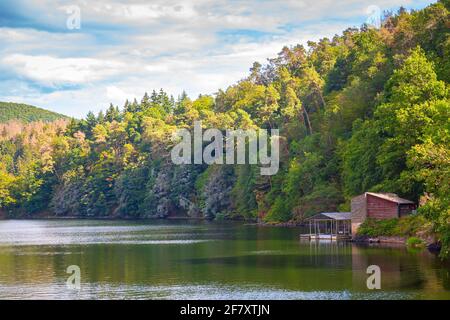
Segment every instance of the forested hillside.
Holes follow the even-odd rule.
[[[166,217],[175,215],[192,217],[258,219],[266,221],[299,221],[319,211],[348,210],[350,198],[366,191],[392,192],[421,203],[419,212],[429,221],[444,243],[450,242],[450,121],[449,88],[450,74],[449,1],[440,1],[418,12],[401,11],[386,16],[380,29],[368,27],[351,28],[332,38],[284,49],[264,65],[254,62],[248,77],[212,96],[204,95],[192,100],[184,94],[174,99],[161,90],[145,96],[141,101],[128,102],[121,108],[111,105],[105,113],[89,114],[84,120],[22,126],[16,134],[3,125],[0,146],[0,206],[11,215],[34,214],[45,210],[60,216]],[[280,171],[274,176],[261,176],[257,165],[174,165],[170,160],[171,134],[177,128],[192,128],[194,120],[201,120],[205,128],[279,128],[281,137]]]
[[[11,120],[18,120],[22,122],[27,123],[37,121],[43,121],[47,122],[52,121],[59,119],[69,118],[60,114],[36,107],[30,105],[22,104],[7,102],[0,102],[0,123],[4,123]]]

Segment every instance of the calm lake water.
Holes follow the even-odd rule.
[[[349,243],[309,242],[299,242],[298,237],[300,230],[296,228],[261,227],[234,223],[218,223],[178,221],[105,221],[73,220],[8,220],[0,222],[0,299],[450,299],[450,264],[441,260],[426,250],[412,251],[402,247],[361,246]],[[366,286],[366,270],[369,265],[378,265],[381,269],[381,290],[368,290]],[[79,290],[68,289],[66,283],[69,276],[65,271],[69,265],[79,265],[81,272],[81,286]]]

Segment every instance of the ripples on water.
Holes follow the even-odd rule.
[[[415,296],[407,293],[397,292],[382,293],[384,292],[362,293],[353,293],[349,291],[313,291],[307,292],[286,290],[274,288],[251,286],[246,285],[233,287],[231,286],[211,285],[207,286],[198,285],[158,286],[143,286],[127,285],[117,286],[97,284],[87,284],[79,291],[68,291],[65,286],[59,285],[44,286],[26,285],[10,287],[4,286],[0,286],[0,291],[12,293],[1,296],[5,299],[59,299],[63,300],[72,299],[158,299],[185,300],[231,300],[235,299],[242,300],[349,300],[353,299],[376,300],[384,300],[389,299],[402,300],[410,298]]]
[[[63,220],[0,221],[0,298],[7,299],[266,299],[371,299],[450,298],[449,265],[427,252],[411,252],[404,248],[362,247],[344,243],[299,243],[298,238],[299,230],[294,228],[273,228],[227,223],[221,224],[202,222],[172,221],[115,221]],[[382,273],[382,291],[368,291],[365,286],[367,275],[365,271],[369,264],[381,265]],[[81,291],[68,290],[65,283],[68,276],[65,271],[68,265],[79,265],[81,269]]]
[[[177,231],[201,231],[205,229],[188,225],[184,225],[179,227],[167,225],[141,225],[119,226],[114,225],[116,221],[105,221],[106,226],[98,225],[102,221],[90,221],[90,223],[85,221],[25,221],[12,220],[8,221],[1,221],[0,230],[0,246],[37,245],[45,245],[116,244],[187,244],[207,241],[199,239],[190,239],[193,237],[199,236],[206,237],[212,234],[207,233],[197,234],[194,232],[185,232],[181,233]],[[68,227],[64,226],[64,222],[73,226]]]

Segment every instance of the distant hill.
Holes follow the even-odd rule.
[[[10,120],[16,119],[26,123],[36,121],[41,121],[50,122],[59,119],[67,119],[70,117],[57,113],[33,106],[24,104],[13,103],[9,102],[0,102],[0,123],[6,122]]]

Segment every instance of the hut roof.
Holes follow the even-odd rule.
[[[393,202],[400,204],[413,204],[415,203],[411,201],[406,199],[400,198],[397,194],[393,193],[378,193],[368,192],[365,194],[367,194],[380,198]]]
[[[314,215],[308,219],[315,220],[351,220],[351,212],[325,212]]]

